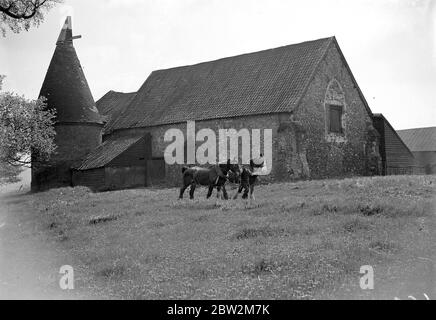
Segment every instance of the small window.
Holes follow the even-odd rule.
[[[343,133],[342,122],[343,106],[331,105],[329,107],[329,132],[332,133]]]

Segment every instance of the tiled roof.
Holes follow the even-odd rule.
[[[73,169],[80,170],[85,170],[98,168],[103,167],[118,156],[143,137],[142,135],[135,135],[137,136],[119,137],[120,138],[111,137],[105,141],[98,147],[89,153],[84,161],[79,165],[73,167]]]
[[[74,122],[103,123],[99,114],[81,66],[71,39],[67,41],[59,41],[57,45],[48,69],[40,92],[40,96],[44,96],[47,100],[48,107],[56,109],[57,115],[56,122]],[[67,18],[66,24],[62,30],[59,37],[61,40],[66,37],[71,37],[72,32],[70,23]]]
[[[96,102],[96,106],[99,112],[102,116],[104,122],[108,123],[112,119],[116,119],[117,117],[126,107],[133,99],[136,95],[136,92],[129,93],[117,92],[111,90],[108,92]],[[106,125],[104,130],[106,132]]]
[[[302,96],[317,66],[335,37],[331,37],[257,52],[230,57],[194,65],[155,71],[151,74],[142,86],[133,100],[119,116],[108,124],[108,129],[113,130],[125,128],[142,127],[183,122],[190,120],[200,120],[292,111]]]
[[[112,90],[108,92],[96,102],[96,106],[102,116],[110,116],[112,117],[121,111],[125,107],[129,104],[136,95],[136,92],[129,93],[117,92]]]
[[[436,127],[428,127],[426,128],[421,128],[402,130],[398,130],[397,132],[401,138],[409,148],[412,152],[427,151],[436,151]]]

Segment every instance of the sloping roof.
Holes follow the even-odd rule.
[[[413,157],[411,150],[398,133],[398,131],[396,131],[390,123],[384,116],[383,114],[379,113],[373,113],[372,116],[374,118],[378,118],[384,121],[390,128],[393,133],[397,136],[399,140],[404,146],[407,150],[409,154]]]
[[[208,62],[187,66],[155,71],[147,79],[138,92],[136,96],[121,114],[108,125],[109,130],[177,123],[193,120],[213,119],[258,114],[285,112],[292,111],[305,91],[311,77],[334,38],[332,37],[231,57]]]
[[[401,138],[409,148],[412,152],[429,151],[436,151],[436,127],[427,127],[425,128],[419,128],[403,130],[398,130],[397,132]]]
[[[76,122],[97,123],[101,124],[102,120],[97,109],[74,47],[72,37],[71,19],[67,19],[61,32],[40,92],[40,96],[44,96],[47,100],[47,104],[49,108],[56,109],[57,115],[56,122]]]
[[[118,156],[143,137],[143,135],[135,135],[137,136],[117,137],[119,138],[110,137],[99,146],[88,154],[85,160],[80,164],[72,168],[78,170],[83,170],[94,169],[103,167]]]
[[[117,92],[112,90],[108,92],[96,102],[96,106],[100,114],[104,116],[109,116],[113,118],[129,104],[136,95],[136,92],[127,93]]]
[[[96,106],[98,110],[102,117],[104,124],[105,122],[104,133],[108,132],[107,131],[107,126],[111,119],[116,119],[119,115],[127,106],[133,99],[136,95],[136,92],[129,93],[117,92],[112,90],[108,92],[96,102]]]

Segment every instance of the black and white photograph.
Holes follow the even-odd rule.
[[[224,318],[240,315],[269,319],[278,318],[278,308],[299,300],[436,300],[436,0],[0,0],[0,300],[140,300],[156,310],[155,319]]]

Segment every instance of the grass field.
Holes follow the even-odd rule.
[[[406,298],[410,295],[420,296],[424,293],[436,300],[436,273],[433,263],[436,258],[436,216],[435,212],[436,176],[397,176],[285,183],[259,186],[256,191],[256,201],[232,200],[217,203],[216,199],[205,200],[206,189],[197,189],[196,200],[177,200],[178,191],[174,189],[142,189],[93,193],[84,188],[64,188],[36,194],[3,195],[2,201],[8,212],[24,220],[28,230],[56,248],[58,256],[66,257],[75,270],[75,290],[101,298],[152,299],[379,299]],[[359,285],[361,265],[372,265],[375,276],[375,290],[362,290]],[[230,189],[231,196],[236,190]]]

